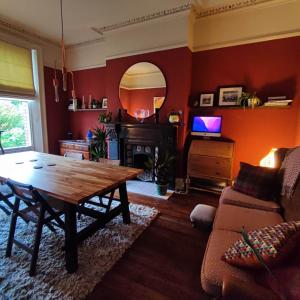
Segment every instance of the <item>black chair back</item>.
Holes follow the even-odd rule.
[[[1,141],[1,136],[3,131],[0,130],[0,155],[4,155],[5,154]]]
[[[13,194],[16,198],[21,200],[25,202],[28,206],[31,206],[37,204],[41,204],[45,209],[52,217],[58,223],[59,227],[64,228],[64,222],[58,217],[53,209],[48,203],[46,199],[31,185],[28,185],[17,182],[10,179],[7,179],[6,183],[11,189]]]
[[[32,185],[28,185],[22,184],[18,182],[14,181],[10,179],[7,179],[6,183],[10,188],[15,196],[21,200],[22,200],[27,203],[36,204],[40,202],[42,197],[33,187]]]

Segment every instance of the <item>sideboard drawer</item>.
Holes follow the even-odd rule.
[[[89,150],[88,146],[84,145],[82,145],[74,144],[74,148],[75,150],[84,151],[89,151]]]
[[[63,148],[70,149],[74,149],[74,144],[68,143],[60,143],[60,147]]]
[[[189,158],[188,163],[189,175],[193,177],[193,176],[197,177],[201,176],[205,176],[221,178],[230,178],[231,176],[231,159],[227,158],[217,157],[213,157],[197,155],[190,155]]]
[[[203,140],[199,141],[193,141],[191,144],[190,150],[190,154],[196,154],[200,155],[211,156],[222,157],[231,158],[233,153],[233,143],[227,143],[219,141]]]
[[[64,156],[66,152],[78,153],[82,153],[84,159],[88,160],[92,157],[90,157],[89,148],[89,144],[87,143],[85,143],[73,141],[67,142],[69,141],[59,141],[60,147],[60,155]]]

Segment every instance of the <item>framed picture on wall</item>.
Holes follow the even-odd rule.
[[[107,108],[107,104],[108,106],[107,102],[107,98],[103,98],[102,101],[102,108]]]
[[[199,103],[201,107],[212,107],[213,105],[214,97],[214,93],[202,93],[204,94],[200,94],[200,98]]]
[[[219,105],[222,106],[234,106],[238,105],[238,100],[241,96],[242,95],[243,87],[241,86],[234,86],[230,87],[220,87],[219,90]]]

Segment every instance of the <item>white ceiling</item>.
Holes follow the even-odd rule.
[[[66,44],[75,44],[100,38],[99,34],[91,29],[92,26],[97,28],[111,25],[153,13],[178,7],[191,2],[191,0],[63,0],[63,8],[65,39]],[[0,0],[0,19],[4,21],[24,29],[29,32],[33,33],[57,43],[60,41],[61,34],[60,15],[60,0]],[[230,3],[233,0],[193,0],[196,5],[200,8],[206,8]]]
[[[141,62],[136,64],[135,64],[128,69],[127,68],[127,72],[126,70],[127,75],[147,74],[148,73],[160,72],[159,68],[155,65],[151,63],[145,62]]]
[[[98,33],[94,32],[90,27],[102,27],[121,22],[133,18],[138,17],[162,10],[169,9],[179,6],[188,2],[187,0],[63,0],[63,12],[66,44],[71,44],[96,39],[100,37]],[[24,29],[56,42],[59,42],[61,34],[60,17],[60,0],[0,0],[0,19],[4,20],[10,23],[24,28]]]

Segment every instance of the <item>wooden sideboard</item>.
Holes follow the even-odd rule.
[[[60,147],[60,154],[63,155],[67,152],[80,153],[82,153],[84,158],[84,159],[88,160],[90,159],[89,144],[87,141],[83,140],[61,140],[59,141]]]
[[[224,182],[228,185],[231,185],[232,179],[232,167],[234,148],[234,143],[232,140],[222,139],[216,140],[218,139],[198,139],[196,140],[192,140],[189,150],[188,154],[187,175],[192,178],[208,180],[214,182]]]

